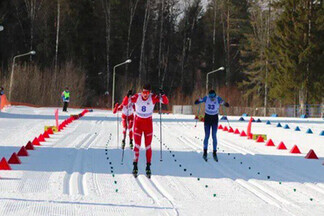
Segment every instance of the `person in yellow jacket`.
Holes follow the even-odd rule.
[[[63,91],[61,95],[63,102],[64,106],[63,104],[63,112],[67,112],[68,104],[70,101],[70,92],[68,87],[66,87],[64,91]]]

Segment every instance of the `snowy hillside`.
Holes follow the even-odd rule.
[[[159,116],[155,114],[154,127],[152,170],[152,178],[148,179],[144,174],[145,164],[145,151],[143,145],[140,153],[139,174],[137,180],[131,175],[133,153],[128,147],[128,140],[123,166],[121,162],[121,144],[117,143],[115,115],[107,111],[95,110],[70,124],[62,131],[53,135],[34,150],[28,151],[29,157],[20,157],[21,164],[10,164],[12,170],[0,170],[0,215],[74,215],[78,216],[87,215],[201,215],[324,215],[324,140],[324,136],[319,135],[324,129],[324,123],[322,119],[261,118],[262,123],[252,123],[252,132],[265,134],[274,141],[275,147],[265,146],[266,142],[259,143],[236,134],[218,130],[218,164],[213,160],[210,151],[208,163],[202,159],[203,123],[199,122],[196,128],[194,116],[163,115],[163,161],[160,163]],[[7,161],[14,152],[18,152],[21,147],[44,131],[44,125],[54,125],[54,108],[34,108],[13,106],[0,113],[0,158],[5,157]],[[248,117],[243,121],[238,121],[239,117],[229,117],[231,128],[246,132]],[[314,150],[319,159],[304,159],[310,148]],[[290,150],[295,144],[302,154],[290,154]],[[277,147],[282,140],[288,150],[278,150]],[[70,109],[70,114],[79,114],[82,110]],[[70,116],[60,113],[60,122]],[[275,127],[279,121],[283,127],[287,124],[291,128]],[[221,121],[222,126],[229,126],[227,121]],[[302,131],[293,131],[297,125]],[[305,133],[310,127],[312,134]],[[271,124],[267,125],[265,120],[270,120]]]

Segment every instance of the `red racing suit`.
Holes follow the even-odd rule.
[[[135,104],[135,110],[134,133],[134,139],[135,143],[134,152],[135,153],[134,162],[138,162],[141,143],[142,134],[144,133],[145,141],[146,155],[146,159],[147,163],[151,163],[152,154],[151,141],[152,143],[153,129],[152,116],[155,104],[161,101],[164,105],[169,103],[168,97],[164,95],[160,98],[159,96],[154,94],[150,94],[146,100],[142,97],[141,93],[137,93],[131,97],[131,102]],[[128,97],[126,96],[123,101],[123,105],[128,103]]]
[[[122,121],[124,140],[126,137],[126,131],[128,128],[129,132],[129,139],[132,140],[133,138],[133,132],[134,110],[134,104],[132,103],[127,104],[129,105],[122,105],[124,104],[119,105],[117,102],[113,111],[114,115],[117,111],[122,111]]]

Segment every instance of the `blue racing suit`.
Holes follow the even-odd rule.
[[[204,145],[204,150],[208,150],[208,142],[210,135],[210,129],[212,129],[213,149],[215,151],[217,151],[217,138],[216,134],[217,134],[218,123],[218,119],[219,107],[224,104],[224,102],[222,98],[218,96],[212,97],[206,96],[203,98],[199,99],[194,103],[196,104],[205,103],[205,113],[204,128],[205,132]]]

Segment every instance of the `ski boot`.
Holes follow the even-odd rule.
[[[130,144],[130,149],[133,149],[133,139],[130,139],[130,143],[129,146]]]
[[[147,178],[151,178],[151,171],[150,167],[151,163],[147,163],[146,170],[146,174]]]
[[[138,174],[138,169],[137,162],[133,162],[133,166],[134,165],[132,173],[135,178],[137,178]]]
[[[207,163],[207,149],[204,149],[203,158]]]
[[[122,149],[126,148],[125,147],[125,139],[123,139],[122,142]]]
[[[216,162],[218,162],[217,151],[215,149],[213,152],[213,157]]]

